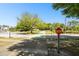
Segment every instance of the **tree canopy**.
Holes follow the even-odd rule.
[[[27,31],[32,29],[35,28],[36,24],[37,24],[41,21],[40,20],[37,16],[26,14],[24,14],[24,16],[23,14],[21,18],[18,18],[19,20],[17,24],[16,28],[23,31]]]
[[[67,17],[72,17],[79,18],[79,4],[77,3],[71,3],[73,4],[69,3],[55,3],[53,4],[52,5],[53,9],[57,10],[61,10],[62,14],[66,16]]]

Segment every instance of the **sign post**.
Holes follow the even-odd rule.
[[[11,38],[10,27],[8,27],[8,32],[9,38]]]
[[[57,53],[60,53],[60,50],[59,52],[60,48],[60,34],[58,34],[58,42]]]
[[[60,51],[60,34],[62,33],[62,29],[59,27],[57,27],[56,30],[57,35],[58,39],[58,40],[57,44],[58,42],[57,49],[57,53],[60,53],[59,49]]]

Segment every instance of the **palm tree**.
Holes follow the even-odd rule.
[[[60,9],[63,15],[65,15],[67,17],[72,17],[79,18],[79,4],[77,3],[56,3],[52,4],[53,9],[58,10]]]

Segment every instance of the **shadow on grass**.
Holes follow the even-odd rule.
[[[49,54],[48,51],[49,53],[48,48],[50,47],[52,50],[52,47],[54,51],[53,52],[54,53],[50,55],[56,55],[58,54],[53,54],[56,53],[57,47],[56,49],[57,41],[57,37],[55,36],[41,36],[39,37],[35,37],[30,40],[26,40],[26,39],[21,42],[14,45],[8,48],[9,51],[16,51],[17,52],[17,56],[47,56]],[[49,44],[52,43],[51,47],[50,44],[48,47],[48,43]],[[61,40],[64,40],[62,37]],[[64,57],[64,52],[63,55]],[[51,51],[51,52],[52,52],[52,51]]]
[[[12,46],[7,49],[10,51],[14,51],[18,52],[17,56],[21,56],[19,55],[24,56],[32,55],[39,56],[43,56],[48,54],[47,51],[47,42],[46,41],[47,39],[40,37],[34,37],[36,38],[32,38],[32,40],[23,40],[23,41]]]

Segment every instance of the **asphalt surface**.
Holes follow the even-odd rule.
[[[43,35],[54,36],[52,37],[57,37],[57,34],[19,34],[12,32],[11,33],[7,32],[2,32],[1,34],[0,32],[0,37],[10,37],[8,36],[12,37],[25,38],[30,38],[35,37],[39,37]],[[66,37],[70,37],[79,38],[79,34],[62,34],[59,36],[63,38]]]

